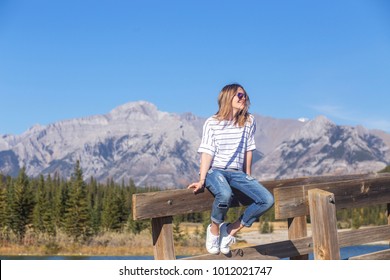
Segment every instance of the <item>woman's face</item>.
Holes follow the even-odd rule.
[[[245,108],[247,97],[245,91],[240,87],[239,87],[232,101],[232,104],[233,110],[241,110]]]

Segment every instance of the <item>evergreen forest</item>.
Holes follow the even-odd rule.
[[[37,236],[45,236],[47,241],[54,240],[57,234],[64,234],[77,243],[88,243],[91,238],[105,232],[116,232],[136,235],[145,230],[150,230],[150,221],[133,221],[132,216],[132,195],[139,192],[158,191],[157,187],[137,187],[132,180],[118,184],[111,180],[104,183],[98,182],[92,177],[85,181],[79,161],[75,165],[73,175],[67,180],[61,178],[59,174],[50,175],[46,177],[42,175],[37,178],[28,178],[23,167],[16,178],[0,174],[0,241],[4,244],[25,242],[26,232],[32,232]],[[364,225],[378,225],[387,224],[386,205],[355,209],[340,211],[337,214],[340,228],[358,228]],[[185,215],[174,217],[174,226],[175,240],[179,241],[184,238],[180,226],[181,222],[203,223],[203,232],[209,221],[209,213],[194,213]],[[272,223],[274,219],[274,212],[273,209],[261,217],[259,232],[263,233],[272,232]],[[242,208],[229,209],[229,220],[234,219],[240,215]]]

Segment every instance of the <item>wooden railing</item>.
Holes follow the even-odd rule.
[[[229,255],[206,255],[195,256],[187,259],[278,259],[282,258],[301,259],[308,259],[308,254],[313,253],[316,259],[339,259],[340,247],[369,243],[377,241],[390,240],[390,174],[366,174],[339,176],[331,176],[309,177],[283,180],[265,181],[260,182],[275,195],[275,219],[287,219],[288,227],[288,240],[232,250]],[[173,227],[172,223],[174,215],[185,214],[210,210],[214,197],[207,191],[194,195],[192,190],[181,189],[149,193],[135,194],[133,198],[133,220],[152,219],[152,234],[155,259],[176,259],[173,237]],[[387,204],[387,211],[388,225],[371,227],[357,230],[337,231],[336,210],[346,208],[364,207],[378,204]],[[248,205],[251,201],[239,193],[235,193],[232,208],[241,205]],[[361,256],[356,258],[390,259],[390,250],[385,250],[369,256]],[[312,236],[307,236],[307,225],[306,221],[309,214],[312,226]]]

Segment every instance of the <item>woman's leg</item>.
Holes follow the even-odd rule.
[[[206,248],[209,253],[214,254],[218,254],[220,251],[220,225],[224,220],[226,214],[230,205],[232,197],[232,191],[227,181],[222,172],[216,171],[210,169],[206,177],[206,186],[215,197],[212,208],[211,213],[211,224],[207,227],[206,238]]]
[[[244,229],[244,225],[241,224],[241,218],[240,218],[235,221],[236,222],[230,223],[227,227],[227,233],[232,236],[235,236],[243,227]]]
[[[247,207],[240,219],[229,226],[227,230],[232,235],[236,234],[242,227],[249,227],[263,214],[272,207],[274,203],[274,199],[272,194],[254,178],[242,172],[239,172],[232,174],[232,180],[230,181],[231,187],[237,189],[244,194],[253,200],[253,203]]]
[[[206,187],[214,196],[214,201],[212,207],[211,214],[211,218],[212,222],[211,229],[212,233],[219,233],[219,226],[224,220],[232,199],[232,191],[222,171],[210,169],[206,177]]]

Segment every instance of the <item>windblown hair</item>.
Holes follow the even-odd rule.
[[[232,102],[235,95],[236,95],[239,88],[243,88],[242,89],[246,95],[246,100],[245,107],[241,110],[235,115],[233,116],[234,124],[240,127],[244,126],[249,119],[249,112],[248,112],[250,104],[250,100],[248,95],[243,87],[239,84],[231,84],[223,87],[219,95],[218,100],[219,109],[215,116],[220,121],[229,120],[233,110],[232,106]]]

